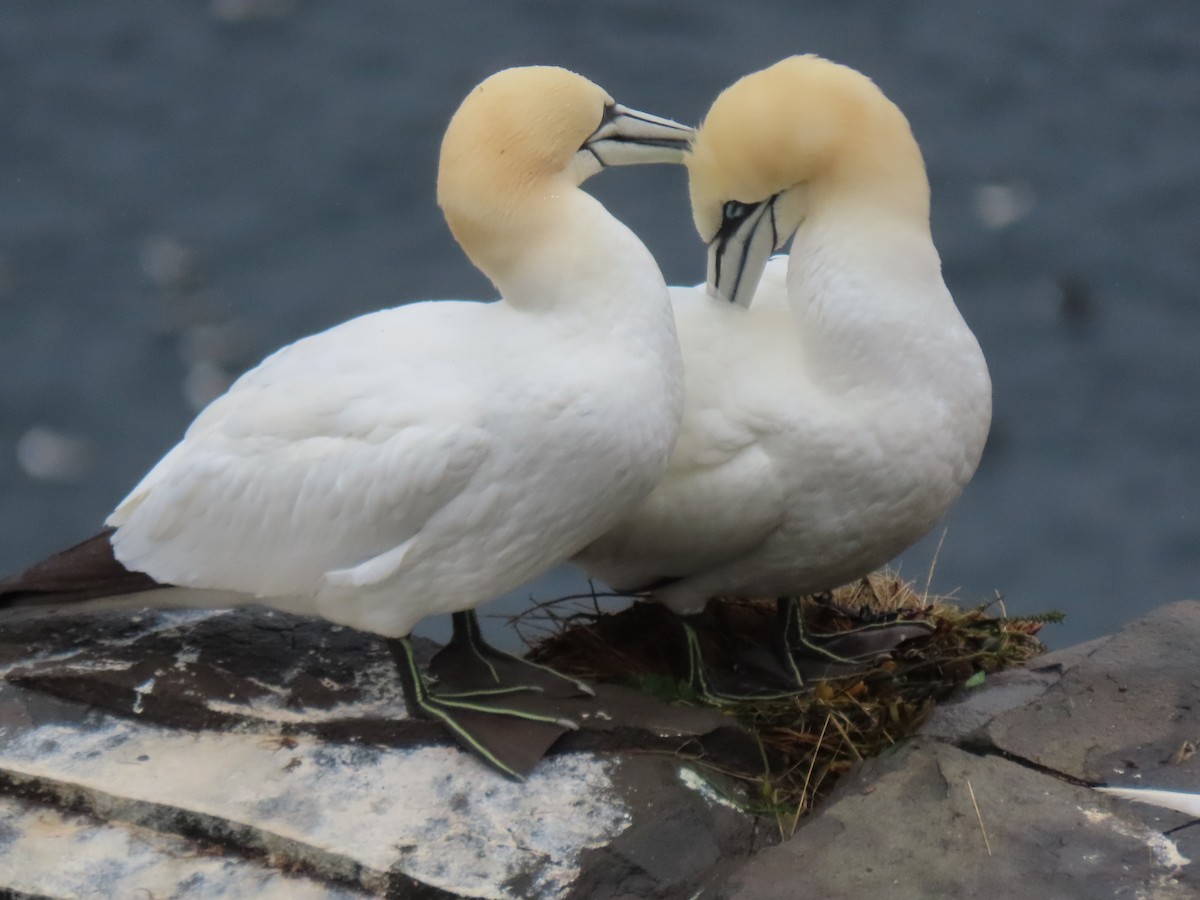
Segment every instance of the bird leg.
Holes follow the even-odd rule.
[[[790,679],[787,674],[779,678],[774,671],[768,671],[769,680],[757,680],[750,678],[739,678],[737,684],[732,683],[733,679],[719,675],[705,662],[696,625],[701,617],[701,613],[678,617],[684,632],[687,650],[688,684],[696,698],[710,705],[721,707],[756,701],[765,701],[785,699],[801,693],[806,689],[797,671]],[[757,664],[752,667],[762,670]],[[783,685],[784,689],[780,690],[778,685]]]
[[[556,698],[586,696],[594,696],[594,691],[585,683],[545,666],[525,660],[494,647],[484,640],[474,609],[452,614],[453,630],[451,639],[431,660],[429,671],[445,689],[437,692],[440,697],[476,697],[506,693],[533,692]]]
[[[411,716],[439,721],[459,744],[508,777],[522,781],[553,743],[565,732],[579,729],[576,723],[555,713],[553,709],[540,710],[527,703],[502,705],[488,699],[517,692],[503,687],[443,696],[432,692],[417,662],[410,639],[406,636],[392,639],[387,642],[398,672],[406,706]]]
[[[776,624],[768,644],[752,646],[739,654],[736,666],[738,671],[737,684],[731,684],[729,677],[717,675],[704,661],[696,626],[700,615],[681,617],[687,643],[689,687],[698,698],[712,705],[723,706],[747,702],[776,700],[799,695],[812,687],[815,682],[855,674],[870,666],[904,641],[931,633],[934,628],[926,622],[899,621],[892,617],[867,622],[851,629],[824,634],[811,632],[805,625],[799,600],[792,597],[779,597],[776,602]],[[863,617],[839,608],[838,613],[863,621]]]
[[[793,659],[793,665],[799,665],[801,661],[847,666],[868,665],[887,655],[904,641],[931,634],[935,627],[928,622],[901,620],[894,614],[874,616],[866,609],[854,612],[833,602],[830,594],[826,593],[817,597],[818,604],[842,616],[863,623],[852,628],[826,633],[813,632],[806,627],[799,602],[793,597],[777,598],[777,614],[781,630],[785,637],[785,649]]]

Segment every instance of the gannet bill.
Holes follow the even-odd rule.
[[[866,75],[815,56],[796,56],[741,79],[718,97],[697,133],[687,164],[695,225],[709,249],[707,288],[671,288],[685,364],[686,396],[683,425],[664,480],[633,514],[575,558],[588,572],[624,592],[647,592],[681,616],[697,615],[714,596],[776,596],[794,643],[799,619],[793,597],[832,589],[866,574],[914,543],[946,512],[976,470],[990,425],[991,387],[984,356],[945,286],[929,226],[929,187],[921,154],[905,116]],[[767,260],[791,238],[790,256]],[[765,266],[770,282],[756,293]]]
[[[494,714],[570,726],[526,696],[517,711],[500,700],[515,687],[545,688],[547,674],[529,663],[519,684],[486,684],[466,697],[432,694],[415,662],[407,635],[425,616],[454,612],[455,636],[448,649],[493,678],[516,662],[479,641],[472,609],[547,570],[611,527],[652,489],[664,471],[682,411],[683,373],[668,294],[657,265],[640,240],[578,185],[608,165],[681,161],[692,129],[618,105],[597,85],[561,68],[508,69],[485,80],[468,95],[451,120],[441,148],[437,196],[449,227],[469,258],[499,289],[498,302],[425,301],[362,316],[274,352],[201,412],[182,438],[117,507],[102,534],[0,583],[0,605],[53,603],[141,591],[120,605],[221,606],[257,603],[377,633],[390,640],[411,712],[440,719],[459,741],[511,776],[529,757],[499,727],[467,725]]]

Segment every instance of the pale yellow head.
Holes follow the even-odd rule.
[[[450,228],[472,261],[497,284],[530,247],[546,247],[561,230],[567,210],[579,196],[576,188],[584,179],[608,166],[656,163],[681,163],[694,131],[677,123],[617,105],[603,89],[583,77],[555,66],[506,69],[486,79],[467,96],[453,117],[442,143],[437,196]]]
[[[500,250],[491,234],[516,231],[523,236],[537,224],[528,220],[538,209],[527,201],[531,193],[544,194],[578,186],[572,159],[601,122],[610,97],[591,81],[564,69],[552,67],[508,68],[487,78],[470,92],[453,116],[442,142],[438,181],[438,200],[453,234],[476,265],[486,271],[496,263],[488,258],[490,249]]]
[[[494,74],[473,89],[460,105],[449,125],[442,144],[438,185],[439,204],[453,208],[496,192],[516,192],[536,180],[568,177],[569,163],[588,137],[600,126],[606,105],[614,103],[604,90],[587,79],[562,68],[539,66],[506,69]]]
[[[827,203],[855,203],[917,220],[928,219],[929,190],[921,155],[904,115],[869,78],[855,70],[812,55],[791,57],[739,80],[716,99],[696,137],[687,163],[694,221],[704,241],[711,242],[722,225],[723,206],[731,200],[752,205],[780,194],[775,209],[782,241],[791,235],[804,217]]]

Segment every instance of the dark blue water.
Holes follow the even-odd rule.
[[[1200,594],[1200,421],[1196,370],[1200,318],[1200,6],[1193,2],[1037,2],[659,2],[318,3],[269,0],[59,2],[7,0],[0,12],[0,571],[11,570],[94,532],[108,511],[180,434],[205,396],[279,345],[367,310],[425,297],[490,297],[490,288],[457,251],[436,209],[433,186],[440,133],[462,94],[505,64],[558,63],[586,73],[627,105],[693,122],[734,78],[795,52],[816,51],[868,72],[909,115],[930,166],[935,234],[952,291],[985,349],[995,381],[995,430],[979,473],[949,518],[933,585],[974,603],[1002,592],[1010,611],[1064,610],[1069,622],[1046,635],[1056,645],[1100,634],[1162,602]],[[610,172],[589,186],[648,242],[672,283],[702,281],[705,254],[691,230],[681,169]],[[938,534],[903,558],[903,573],[923,581]],[[532,589],[545,599],[579,582],[566,575]]]

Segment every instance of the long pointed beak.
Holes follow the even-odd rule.
[[[681,164],[694,136],[694,129],[670,120],[614,104],[606,108],[604,119],[598,128],[584,143],[580,150],[590,153],[601,168],[620,165],[666,163]]]
[[[767,262],[772,254],[786,241],[787,236],[779,233],[775,217],[777,195],[756,204],[727,204],[727,212],[718,233],[709,244],[707,280],[707,291],[710,296],[748,308],[756,291]]]

